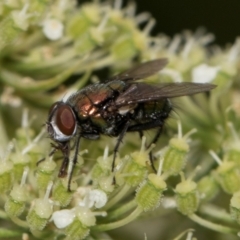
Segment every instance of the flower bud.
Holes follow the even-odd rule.
[[[15,27],[14,28],[14,23],[13,19],[9,16],[8,16],[1,20],[0,25],[1,32],[0,39],[0,50],[4,48],[6,46],[12,43],[18,35],[20,32],[20,30]]]
[[[147,180],[143,182],[137,190],[136,196],[136,200],[139,206],[145,211],[153,210],[159,206],[163,191],[166,190],[166,183],[163,179],[162,177],[152,173],[153,174],[149,174]]]
[[[26,218],[30,228],[32,231],[37,230],[41,230],[45,227],[48,222],[49,219],[52,214],[52,203],[48,198],[51,191],[52,185],[52,183],[51,182],[48,186],[45,196],[43,199],[36,199],[34,200],[34,204],[32,208],[28,214]]]
[[[169,145],[164,155],[164,159],[163,170],[168,173],[172,175],[177,175],[184,167],[186,163],[186,160],[187,154],[189,150],[189,146],[187,142],[187,138],[188,138],[190,134],[194,133],[196,130],[194,129],[189,132],[182,137],[181,128],[181,126],[179,122],[178,125],[178,130],[179,128],[178,138],[173,138],[169,141]]]
[[[238,168],[239,166],[240,168],[240,148],[239,150],[240,139],[238,133],[235,128],[232,122],[228,122],[227,124],[232,136],[232,138],[226,143],[224,156],[223,159],[224,163],[226,161],[235,162]]]
[[[209,152],[214,159],[219,165],[219,166],[213,173],[213,175],[216,180],[220,185],[225,192],[231,194],[240,190],[240,179],[239,168],[237,167],[235,162],[228,162],[224,161],[222,162],[220,158],[216,155],[216,153],[211,150]]]
[[[213,177],[214,176],[205,176],[197,183],[197,187],[201,201],[206,202],[210,201],[212,199],[216,196],[219,191],[219,186],[216,181]]]
[[[186,163],[186,157],[188,150],[189,152],[189,147],[185,140],[182,139],[172,138],[169,143],[169,147],[164,155],[164,160],[165,158],[163,169],[165,170],[164,171],[168,172],[173,175],[175,175],[179,173],[182,170]]]
[[[94,226],[96,222],[96,219],[94,215],[88,208],[84,207],[77,207],[75,212],[76,216],[72,223],[68,225],[65,229],[65,233],[68,237],[68,239],[78,240],[85,239],[86,236],[89,235],[90,229],[89,231],[89,227]]]
[[[185,215],[190,215],[197,211],[199,203],[199,195],[197,189],[197,184],[191,180],[190,179],[184,180],[186,179],[182,179],[182,182],[178,184],[177,185],[175,189],[176,196],[176,202],[178,211]],[[184,178],[183,175],[182,178]]]
[[[31,21],[29,20],[30,14],[27,14],[27,11],[29,7],[29,4],[25,4],[21,10],[20,11],[18,10],[12,11],[11,16],[13,20],[15,27],[20,29],[24,31],[26,31],[28,28]]]
[[[140,151],[133,152],[130,156],[129,159],[126,160],[126,163],[123,169],[123,176],[124,174],[126,184],[130,185],[130,186],[134,187],[138,185],[146,178],[147,172],[147,164],[149,161],[149,152],[153,149],[151,148],[145,150],[145,145],[146,139],[144,136],[142,140],[142,145]]]
[[[85,35],[87,33],[88,33],[91,26],[95,26],[99,21],[100,18],[99,13],[99,9],[94,5],[86,5],[82,7],[80,12],[78,12],[75,16],[71,17],[70,21],[67,25],[67,34],[73,38],[76,39],[78,39]]]
[[[28,198],[28,194],[27,190],[25,186],[26,178],[28,173],[28,169],[27,167],[24,171],[22,178],[21,185],[15,185],[11,191],[7,200],[4,207],[7,214],[12,217],[19,216],[24,210],[25,206],[25,202],[26,202]]]
[[[64,232],[67,236],[67,239],[70,240],[80,240],[84,239],[89,235],[90,229],[82,224],[82,222],[77,218],[75,218],[73,222],[71,224],[66,227]]]
[[[75,189],[76,191],[77,186],[76,182],[71,181],[71,192],[68,191],[68,180],[67,178],[63,178],[63,179],[58,180],[56,184],[54,185],[52,193],[52,197],[53,201],[57,202],[61,207],[67,206],[70,202],[72,198],[74,191]]]
[[[223,190],[227,193],[232,194],[240,190],[240,177],[239,170],[234,162],[222,162],[222,163],[214,172],[214,176],[216,180],[221,186]]]
[[[26,146],[28,143],[28,139],[32,139],[34,137],[35,133],[33,129],[29,128],[26,130],[25,128],[21,127],[22,128],[18,128],[16,131],[16,139],[18,143],[20,146],[21,147]],[[28,135],[26,139],[26,131]]]
[[[234,219],[239,225],[240,223],[240,192],[235,192],[232,197],[230,201],[230,212],[232,219]]]
[[[225,154],[223,160],[224,158],[224,162],[225,161],[235,162],[238,167],[240,167],[240,153],[239,149],[229,149]]]
[[[46,160],[41,162],[38,166],[37,171],[37,184],[39,189],[46,189],[47,186],[49,182],[53,180],[54,175],[54,171],[56,167],[56,163],[51,159],[47,158]]]
[[[9,161],[0,161],[0,192],[2,193],[7,191],[10,190],[13,184],[13,164]]]
[[[136,48],[135,44],[131,35],[127,35],[118,39],[115,43],[111,48],[111,55],[116,59],[122,59],[120,60],[126,59],[130,59],[134,57],[137,53],[138,51]]]
[[[98,184],[101,177],[105,177],[110,175],[111,174],[111,170],[113,158],[113,156],[108,156],[108,147],[106,147],[104,151],[104,155],[97,158],[97,161],[92,170],[92,174],[91,175],[94,182],[96,182],[96,184]]]
[[[24,168],[28,166],[30,161],[30,159],[28,155],[23,155],[17,150],[16,152],[11,154],[10,156],[10,160],[13,162],[14,166],[13,171],[15,181],[16,180],[20,180],[22,175],[24,171]]]

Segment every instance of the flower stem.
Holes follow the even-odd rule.
[[[205,227],[218,232],[225,233],[238,234],[239,230],[235,228],[227,227],[219,224],[213,223],[204,219],[200,217],[195,214],[193,214],[189,216],[190,219],[195,222]]]
[[[104,209],[105,210],[109,209],[123,198],[129,190],[130,188],[130,186],[126,185],[124,185],[124,186],[119,193],[118,193],[111,199],[109,201]]]
[[[207,205],[203,205],[200,209],[200,212],[203,214],[215,219],[218,220],[224,221],[229,223],[233,223],[233,220],[230,215],[226,211],[215,206],[210,204],[205,204]]]
[[[137,204],[134,198],[133,200],[121,206],[115,210],[109,213],[107,217],[108,221],[110,220],[114,220],[114,219],[118,218],[132,209],[137,206]]]
[[[134,210],[134,211],[125,218],[119,221],[107,224],[103,224],[94,226],[93,229],[99,231],[106,231],[121,227],[122,226],[123,226],[129,223],[135,219],[142,213],[142,209],[138,207]]]

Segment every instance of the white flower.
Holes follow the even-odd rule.
[[[53,221],[57,228],[61,229],[66,227],[72,223],[75,217],[75,209],[68,210],[70,209],[66,209],[58,211],[57,211],[52,214],[51,221]]]
[[[106,204],[107,200],[107,196],[106,193],[100,190],[96,189],[95,189],[87,192],[83,200],[79,202],[79,206],[90,208],[94,206],[97,208],[101,208],[102,207]]]
[[[95,190],[90,191],[89,194],[89,198],[92,203],[96,208],[100,208],[104,206],[105,205],[107,201],[107,197],[106,193],[100,190],[95,189]]]
[[[51,40],[56,40],[60,39],[63,35],[63,30],[64,28],[63,23],[56,19],[48,19],[44,21],[43,26],[43,32],[46,37]]]
[[[207,83],[212,82],[215,78],[217,74],[220,69],[220,67],[218,66],[213,67],[206,64],[202,64],[196,67],[192,70],[192,81],[196,83]]]

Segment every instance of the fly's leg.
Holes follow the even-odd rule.
[[[73,171],[75,166],[77,162],[78,155],[80,144],[81,135],[79,134],[76,141],[76,145],[73,159],[71,160],[72,164],[70,171],[68,174],[69,174],[68,179],[68,190],[70,193],[71,189],[71,182],[73,174]]]
[[[160,136],[162,133],[163,126],[161,126],[158,130],[156,134],[149,145],[148,144],[147,149],[153,144],[155,144],[158,140]],[[151,152],[150,150],[149,155],[151,166],[154,172],[157,173],[157,171],[154,165],[154,161],[152,151]]]
[[[146,123],[133,125],[128,128],[128,132],[137,131],[138,131],[141,138],[142,134],[143,136],[142,131],[152,129],[158,127],[158,130],[156,134],[151,142],[147,147],[147,149],[153,144],[155,144],[158,140],[162,132],[164,121],[162,120],[157,120],[159,121],[154,120]],[[152,154],[152,150],[149,154],[149,158],[150,160],[151,166],[154,172],[156,173],[157,171],[154,165],[153,155]]]
[[[60,149],[59,147],[54,145],[55,144],[51,144],[53,148],[51,151],[48,156],[50,157],[54,155],[54,153]],[[45,157],[37,161],[37,167],[41,162],[45,161],[46,158]]]
[[[112,168],[112,172],[114,172],[115,167],[115,163],[116,157],[120,144],[121,143],[124,136],[128,129],[130,121],[128,121],[124,126],[122,131],[119,136],[117,140],[117,142],[114,149],[113,155]],[[114,175],[113,179],[113,183],[114,185],[116,184],[116,180]]]

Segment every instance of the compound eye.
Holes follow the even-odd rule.
[[[51,106],[49,110],[49,115],[51,115],[56,106],[60,104],[61,102],[58,101],[53,104]]]
[[[56,111],[56,124],[60,131],[65,135],[69,136],[73,134],[75,129],[76,121],[74,114],[70,106],[66,105],[62,105],[61,107],[60,105]]]

